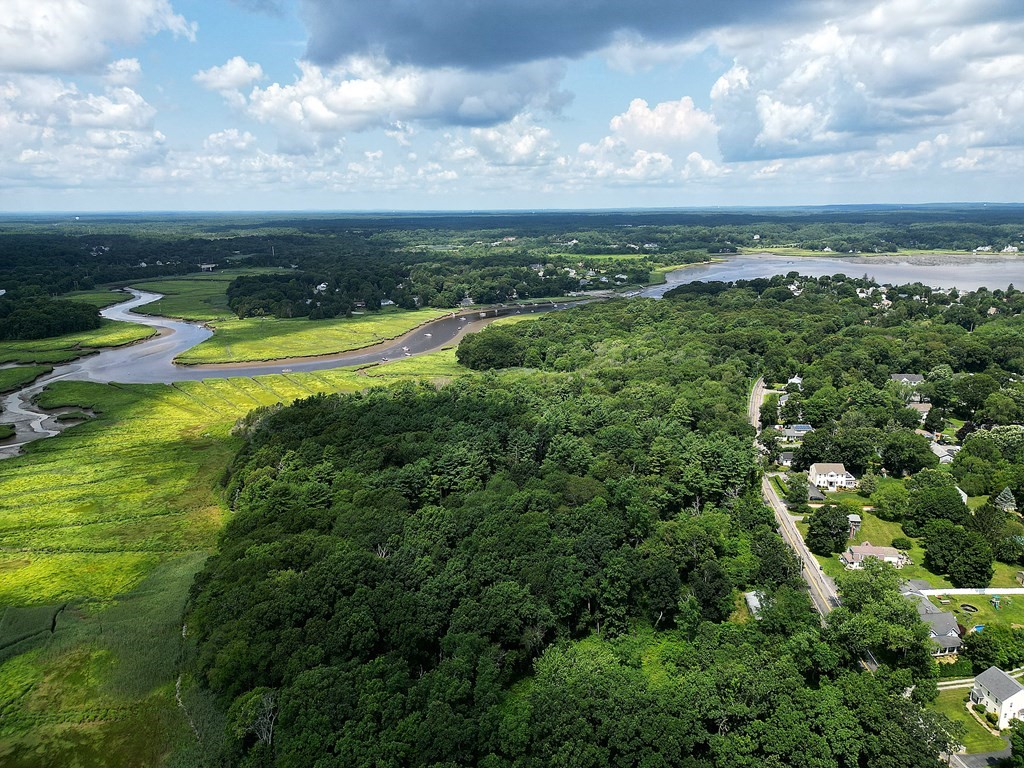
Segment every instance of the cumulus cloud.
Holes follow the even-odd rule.
[[[261,65],[257,63],[251,64],[240,56],[235,56],[222,65],[199,71],[192,77],[196,82],[207,89],[221,92],[228,92],[248,88],[258,81],[263,79],[264,75]]]
[[[527,108],[558,111],[568,98],[557,87],[564,74],[563,64],[539,62],[485,74],[455,69],[425,70],[413,67],[394,67],[378,60],[352,59],[343,66],[325,69],[308,62],[299,62],[300,73],[294,82],[254,88],[247,96],[232,91],[232,97],[241,98],[248,114],[259,121],[273,126],[284,135],[331,139],[349,132],[380,128],[397,131],[396,138],[408,130],[407,124],[412,121],[437,125],[488,126],[510,120]]]
[[[617,0],[508,0],[423,0],[411,3],[406,0],[303,0],[302,5],[310,35],[307,57],[320,64],[332,64],[353,55],[381,55],[394,62],[436,67],[491,68],[557,57],[573,58],[616,44],[630,36],[638,39],[674,42],[704,30],[739,21],[788,18],[812,11],[819,13],[840,5],[839,0],[724,0],[712,4],[704,0],[634,0],[628,4]]]
[[[0,20],[0,72],[17,73],[69,72],[98,69],[108,57],[110,44],[135,43],[147,36],[164,31],[193,40],[196,26],[174,11],[168,0],[104,0],[100,2],[84,2],[75,0],[5,0]]]
[[[548,163],[554,158],[557,148],[557,144],[550,130],[533,123],[530,116],[518,116],[511,121],[495,127],[471,129],[469,133],[470,141],[474,153],[492,165],[505,166],[540,166]]]
[[[140,62],[134,58],[127,58],[114,61],[108,64],[104,78],[105,82],[109,85],[116,86],[130,86],[135,84],[141,75],[142,72]]]
[[[716,135],[717,129],[713,116],[695,107],[693,100],[688,96],[676,101],[662,102],[651,108],[645,100],[637,98],[631,102],[627,111],[612,118],[610,122],[610,130],[628,143],[645,146],[690,145],[702,143]]]
[[[165,136],[153,127],[154,110],[141,95],[130,88],[109,86],[101,93],[80,92],[76,85],[55,77],[40,75],[19,75],[10,78],[0,86],[0,158],[0,174],[18,184],[26,180],[38,185],[80,186],[86,184],[102,184],[113,179],[124,179],[140,167],[160,163],[165,156]]]
[[[766,34],[758,45],[748,28],[716,31],[717,49],[733,55],[733,64],[711,88],[712,112],[721,128],[719,139],[722,154],[729,161],[764,160],[883,148],[892,142],[908,153],[926,138],[945,132],[953,143],[1015,144],[1024,141],[1024,98],[1020,96],[1019,73],[1024,63],[1016,42],[1024,32],[1024,5],[998,0],[979,3],[966,0],[949,0],[940,6],[928,0],[877,0],[869,3],[853,3],[820,22],[810,23],[783,38]],[[893,168],[912,154],[897,154]]]

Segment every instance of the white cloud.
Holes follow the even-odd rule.
[[[712,112],[720,128],[719,141],[723,156],[729,161],[758,160],[871,150],[893,155],[887,144],[902,146],[902,153],[943,132],[953,143],[1024,144],[1024,97],[1020,97],[1019,76],[1024,60],[1017,43],[1024,31],[1020,10],[997,0],[980,6],[970,0],[952,0],[939,4],[926,0],[877,0],[834,8],[827,21],[806,24],[801,28],[745,28],[719,30],[715,35],[718,51],[733,55],[732,67],[711,87]],[[884,161],[891,170],[898,170],[906,155],[897,155]]]
[[[525,109],[557,110],[565,96],[556,88],[564,73],[564,64],[546,62],[524,65],[489,73],[476,73],[453,69],[426,70],[412,67],[394,67],[378,60],[353,58],[342,66],[327,70],[306,62],[299,61],[300,76],[290,84],[274,83],[265,87],[257,87],[246,97],[240,94],[249,115],[292,137],[302,135],[316,142],[318,136],[328,137],[375,128],[389,129],[415,122],[437,125],[486,126],[510,120]]]
[[[204,142],[204,148],[208,151],[225,153],[240,152],[253,149],[256,145],[256,138],[249,131],[240,131],[236,128],[231,128],[210,134]]]
[[[0,176],[10,179],[15,186],[27,183],[43,186],[75,186],[103,184],[132,177],[139,167],[163,162],[166,152],[164,135],[153,127],[155,111],[136,91],[126,87],[108,87],[101,93],[80,92],[75,84],[45,75],[19,75],[0,84]]]
[[[469,140],[476,154],[490,164],[501,166],[537,166],[547,164],[553,159],[557,144],[550,130],[534,124],[530,116],[518,116],[508,123],[488,128],[474,128],[469,131]]]
[[[114,86],[132,86],[138,81],[142,71],[140,62],[134,58],[127,58],[114,61],[107,65],[104,81],[109,85]]]
[[[687,180],[710,179],[719,177],[728,174],[730,170],[704,157],[699,152],[692,152],[687,156],[685,165],[682,172],[682,177]]]
[[[107,0],[86,2],[82,0],[5,0],[0,18],[0,72],[17,73],[68,72],[98,69],[108,57],[110,44],[135,44],[145,37],[164,31],[193,40],[197,27],[172,10],[169,0]]]
[[[215,91],[228,92],[245,89],[265,78],[261,65],[257,63],[251,64],[240,56],[234,56],[222,65],[199,71],[192,78],[204,88]]]
[[[718,130],[712,115],[697,108],[691,97],[687,96],[675,101],[661,102],[652,108],[642,99],[634,99],[626,112],[613,117],[610,122],[610,130],[617,136],[633,145],[663,147],[667,145],[678,145],[691,146],[704,143],[714,137]]]

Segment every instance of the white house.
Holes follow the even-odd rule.
[[[793,385],[802,390],[802,377],[798,375],[794,375],[787,380],[787,385]]]
[[[999,730],[1007,729],[1012,719],[1024,719],[1024,686],[1001,669],[992,666],[977,676],[970,695],[971,701],[983,705],[988,712],[996,713],[998,719],[997,726]]]
[[[916,386],[924,381],[924,376],[919,374],[902,373],[890,374],[890,380],[909,386]]]
[[[932,441],[929,446],[930,450],[939,458],[939,464],[951,464],[960,450],[960,446],[955,446],[943,445]]]
[[[842,463],[816,463],[811,465],[808,472],[809,483],[819,488],[833,490],[839,488],[855,488],[857,484],[856,478],[846,470]]]
[[[840,560],[847,570],[862,569],[864,561],[869,558],[874,558],[890,564],[897,568],[901,568],[911,562],[906,554],[892,547],[881,547],[873,546],[868,541],[860,545],[853,545],[840,555]]]

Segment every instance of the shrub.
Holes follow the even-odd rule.
[[[913,545],[911,539],[905,536],[897,536],[892,539],[892,546],[897,549],[905,551],[910,550]]]

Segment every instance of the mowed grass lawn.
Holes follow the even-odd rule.
[[[971,714],[966,711],[965,704],[968,694],[968,689],[954,689],[939,692],[938,698],[928,707],[945,715],[955,722],[962,723],[966,729],[963,746],[967,753],[978,753],[1002,750],[1007,744],[1000,738],[993,735],[976,721]]]
[[[430,320],[450,314],[452,310],[426,309],[416,310],[384,310],[346,318],[313,321],[306,318],[279,319],[275,318],[229,318],[209,322],[215,331],[213,336],[179,356],[176,361],[183,364],[206,364],[272,360],[334,354],[362,348],[400,336]]]
[[[154,329],[136,324],[107,320],[103,320],[101,328],[46,339],[6,341],[0,342],[0,363],[55,363],[69,361],[103,347],[121,346],[148,338],[156,333]]]
[[[1000,595],[1000,609],[995,609],[991,602],[991,595],[950,595],[945,598],[951,601],[948,605],[942,605],[934,596],[931,601],[943,610],[952,611],[957,618],[958,622],[969,629],[977,624],[987,626],[1002,625],[1009,627],[1024,627],[1024,595]],[[963,611],[960,604],[968,604],[978,608],[976,612]]]
[[[851,540],[850,544],[861,544],[869,542],[876,546],[891,546],[893,538],[905,536],[899,523],[884,521],[877,517],[869,511],[863,510],[859,512],[862,518],[862,527],[858,534]],[[902,568],[900,572],[905,579],[922,579],[928,581],[936,589],[949,588],[953,585],[942,575],[934,574],[924,567],[924,549],[919,539],[910,538],[914,546],[907,552],[913,563]],[[1016,582],[1015,575],[1020,567],[997,562],[994,565],[994,575],[989,586],[999,588],[1021,586]],[[834,579],[846,570],[839,561],[839,554],[827,558],[816,556],[824,571]],[[806,537],[807,527],[805,515],[804,522],[797,523],[801,533]]]
[[[173,385],[105,385],[82,382],[57,382],[47,389],[41,401],[47,407],[72,406],[95,409],[99,416],[56,437],[31,444],[28,454],[0,463],[0,493],[5,509],[0,518],[0,732],[0,765],[30,768],[62,765],[161,766],[172,751],[199,748],[175,701],[176,662],[180,648],[182,608],[194,575],[214,548],[225,514],[217,483],[241,441],[229,434],[234,422],[253,408],[324,392],[352,392],[405,379],[441,380],[470,373],[456,364],[453,349],[361,370],[353,369],[188,382]],[[185,681],[190,713],[205,712],[202,695]],[[202,734],[222,733],[222,724],[199,724]],[[202,764],[199,758],[178,764]]]

